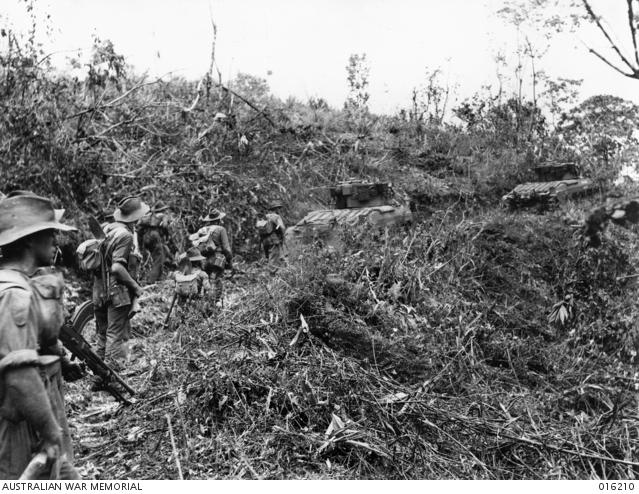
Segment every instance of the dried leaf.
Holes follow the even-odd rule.
[[[399,393],[390,394],[385,396],[380,399],[380,403],[384,404],[388,404],[393,403],[404,400],[405,399],[409,396],[407,393],[401,392],[397,392]]]
[[[303,315],[304,314],[300,314],[301,327],[304,333],[308,333],[309,331],[309,327]]]

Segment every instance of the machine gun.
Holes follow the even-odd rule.
[[[68,322],[62,326],[60,333],[59,338],[65,347],[71,352],[73,356],[78,358],[85,363],[93,373],[103,380],[105,389],[120,402],[125,403],[131,403],[120,390],[119,385],[131,396],[135,394],[134,390],[109,366],[93,351],[90,345],[82,335]]]

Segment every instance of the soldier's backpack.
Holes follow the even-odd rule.
[[[258,220],[256,223],[256,228],[258,232],[261,237],[265,237],[269,235],[274,232],[273,226],[273,222],[267,219],[263,220]]]
[[[219,249],[213,239],[211,234],[208,234],[202,242],[200,243],[199,248],[201,252],[205,256],[209,256],[215,253]]]
[[[81,243],[76,250],[76,255],[80,269],[87,272],[93,272],[99,270],[102,266],[104,256],[105,244],[105,239],[90,239]]]
[[[207,227],[203,227],[195,233],[189,236],[193,247],[198,248],[203,255],[208,256],[217,251],[217,246],[212,237],[211,231]]]
[[[199,295],[199,286],[198,273],[193,273],[188,275],[178,272],[176,275],[176,293],[181,296],[187,297],[191,297]]]
[[[92,232],[96,238],[86,240],[79,245],[76,250],[76,255],[80,269],[89,272],[95,272],[100,269],[105,270],[106,266],[102,263],[106,260],[107,245],[109,239],[95,219],[91,217],[90,220]],[[111,238],[116,239],[126,234],[126,231],[123,227],[112,231]]]

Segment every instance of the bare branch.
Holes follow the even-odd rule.
[[[217,27],[214,21],[211,9],[211,6],[209,2],[209,11],[210,21],[212,26],[213,32],[213,36],[211,50],[211,58],[209,70],[208,72],[211,78],[213,78],[213,72],[215,64],[216,41],[217,37]],[[221,78],[220,81],[221,83]]]
[[[602,55],[595,50],[587,46],[586,47],[589,52],[597,57],[605,63],[616,71],[625,76],[631,78],[639,79],[639,73],[633,71],[629,73],[625,72],[607,59]]]
[[[198,103],[200,98],[202,89],[203,79],[201,79],[198,83],[196,90],[196,96],[194,100],[190,106],[188,108],[186,107],[181,108],[183,112],[189,113],[194,110]]]
[[[216,61],[215,54],[216,50],[217,30],[217,26],[214,21],[211,9],[211,6],[209,2],[209,11],[210,19],[213,31],[213,37],[211,51],[211,61],[209,69],[209,74],[212,81],[213,77],[213,72],[215,67],[218,77],[218,82],[221,86],[222,82],[222,76],[219,68]]]
[[[90,136],[83,139],[91,139],[100,138],[104,136],[109,132],[123,125],[126,125],[131,123],[135,121],[137,117],[132,119],[123,120],[111,125],[94,136]]]
[[[263,110],[261,110],[248,100],[239,94],[232,90],[222,84],[217,84],[221,89],[230,94],[236,97],[246,104],[265,118],[272,126],[277,128],[277,126],[267,113]]]
[[[637,45],[636,31],[636,27],[634,21],[633,0],[627,0],[628,10],[628,20],[631,33],[632,40],[634,51],[635,59],[638,69],[639,67],[639,53]]]
[[[225,85],[221,81],[221,75],[218,68],[218,76],[219,82],[215,83],[217,87],[234,97],[239,99],[266,119],[273,127],[277,127],[275,123],[265,111],[260,109],[248,100]],[[207,76],[213,83],[213,71],[216,65],[215,55],[217,34],[217,28],[212,15],[211,9],[209,4],[210,21],[213,29],[213,37],[211,51],[211,57],[209,69]],[[201,92],[201,88],[204,78],[198,84],[196,99],[189,108],[183,108],[184,111],[189,112],[194,109],[199,99]]]
[[[36,66],[38,66],[54,55],[64,53],[69,53],[73,52],[74,53],[79,51],[78,49],[74,49],[72,50],[61,50],[52,52],[43,57],[39,60],[37,61]]]
[[[138,90],[143,87],[155,84],[162,81],[159,77],[157,80],[149,82],[144,82],[139,84],[135,86],[116,98],[107,103],[98,105],[81,111],[74,114],[66,118],[65,121],[85,114],[94,112],[101,109],[108,108],[113,106],[128,96],[132,93]]]
[[[592,20],[595,22],[598,27],[610,44],[612,49],[615,51],[620,58],[631,70],[634,73],[638,71],[637,67],[633,66],[629,61],[623,54],[618,47],[601,23],[598,16],[594,12],[591,6],[587,0],[582,0],[583,4]],[[593,53],[593,50],[589,50]],[[609,65],[611,64],[607,62]],[[620,71],[626,75],[625,73]]]

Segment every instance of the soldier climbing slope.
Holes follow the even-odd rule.
[[[55,211],[50,200],[31,194],[26,194],[0,200],[0,246],[4,255],[0,264],[0,479],[19,479],[32,459],[34,452],[46,457],[45,469],[37,475],[45,478],[80,479],[73,465],[73,453],[64,405],[60,348],[57,338],[64,319],[62,296],[64,283],[60,275],[49,268],[55,248],[55,230],[71,231],[76,229],[60,223],[61,210]]]
[[[204,304],[203,310],[208,311],[208,296],[210,295],[211,287],[208,275],[201,268],[201,264],[206,258],[202,256],[197,248],[192,247],[185,252],[179,255],[177,260],[178,266],[178,270],[168,276],[175,281],[175,296],[177,297],[178,305],[182,307],[194,300],[202,300]]]
[[[268,212],[263,220],[259,220],[256,225],[260,238],[263,249],[271,270],[274,271],[285,262],[283,253],[284,243],[285,226],[279,212],[283,206],[280,201],[275,201],[268,205]]]
[[[224,226],[221,224],[226,214],[214,208],[206,217],[199,219],[206,225],[189,237],[195,247],[199,248],[201,252],[206,258],[204,265],[204,270],[213,280],[214,293],[213,296],[215,304],[220,306],[223,302],[223,284],[224,268],[233,270],[232,259],[232,254],[227,232]]]

